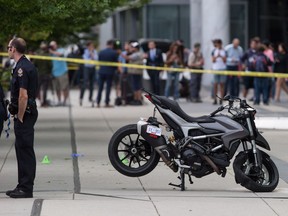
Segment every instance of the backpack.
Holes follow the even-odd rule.
[[[267,57],[263,55],[258,55],[257,57],[256,55],[255,64],[255,71],[260,72],[267,72],[269,71],[268,66],[268,64]]]
[[[247,55],[247,66],[249,71],[256,71],[255,67],[256,57],[257,59],[257,55],[256,51],[255,53],[250,50],[248,50],[245,54],[246,57]]]

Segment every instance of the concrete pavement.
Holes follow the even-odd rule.
[[[278,127],[281,121],[286,122],[288,102],[266,106],[261,105],[257,107],[259,118],[256,123],[264,130],[264,135],[270,143],[272,150],[269,154],[274,158],[279,169],[281,178],[278,188],[272,193],[253,193],[235,183],[233,169],[230,165],[226,178],[221,178],[215,174],[199,179],[193,178],[194,185],[187,184],[187,191],[183,192],[167,185],[171,182],[178,183],[177,175],[161,163],[149,174],[140,178],[129,178],[118,173],[110,164],[107,154],[108,143],[113,133],[120,127],[127,124],[136,123],[140,117],[147,117],[152,114],[153,108],[148,102],[142,107],[117,107],[109,109],[101,108],[92,108],[90,103],[84,101],[83,108],[78,105],[78,91],[71,90],[71,107],[39,108],[39,119],[36,126],[35,147],[38,162],[34,198],[17,200],[8,198],[5,194],[6,190],[14,188],[17,181],[17,170],[13,142],[14,138],[12,134],[8,141],[2,133],[0,157],[0,215],[68,216],[113,215],[121,216],[144,215],[166,216],[175,215],[217,215],[221,216],[230,215],[259,215],[263,216],[280,215],[287,215],[288,209],[287,165],[288,161],[288,145],[286,144],[287,130],[270,130],[277,128],[265,120],[274,117],[273,123]],[[198,104],[187,103],[184,99],[179,100],[181,106],[189,115],[197,116],[208,114],[218,107],[213,105],[208,92],[203,97],[204,103]],[[41,161],[46,154],[51,159],[51,164],[41,164]],[[77,153],[77,157],[73,157],[72,153]]]

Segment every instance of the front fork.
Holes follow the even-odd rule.
[[[247,110],[246,112],[245,110],[246,117],[247,116],[246,120],[248,127],[249,132],[252,146],[252,150],[254,157],[255,166],[258,167],[259,167],[260,164],[258,160],[258,155],[257,155],[258,153],[256,145],[256,143],[255,139],[256,139],[252,125],[250,115]],[[247,151],[248,149],[247,143],[244,143],[244,150]]]

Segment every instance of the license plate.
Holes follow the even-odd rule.
[[[161,136],[162,132],[162,129],[155,126],[149,125],[148,126],[146,132],[150,134],[156,135],[157,136]]]

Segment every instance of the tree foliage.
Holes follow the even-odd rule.
[[[103,22],[116,8],[127,5],[133,7],[139,6],[148,2],[150,0],[67,0],[0,0],[0,43],[7,42],[7,40],[15,35],[20,36],[28,40],[34,41],[65,38],[69,35],[75,35],[75,33],[89,31],[90,27]]]

